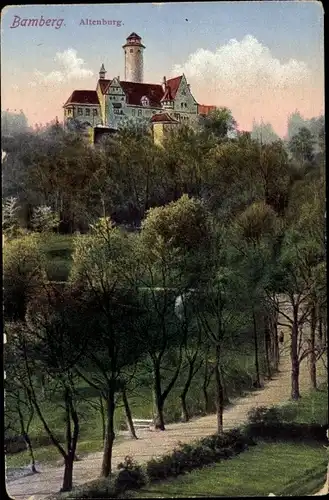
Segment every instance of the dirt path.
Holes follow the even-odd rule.
[[[162,455],[172,450],[180,441],[185,443],[216,433],[216,415],[211,415],[195,419],[187,423],[180,423],[168,424],[165,431],[147,431],[139,432],[139,440],[128,439],[115,445],[113,451],[113,468],[128,455],[132,456],[137,461],[141,463]],[[224,426],[225,430],[240,426],[246,421],[248,411],[256,406],[271,406],[286,402],[290,397],[290,362],[288,349],[284,349],[281,359],[280,372],[260,390],[255,391],[242,398],[235,399],[224,412]],[[48,467],[41,469],[41,474],[30,475],[7,482],[7,491],[10,496],[18,500],[27,500],[30,496],[35,500],[40,500],[60,489],[63,477],[63,467]],[[87,455],[82,461],[74,463],[74,484],[78,485],[97,478],[101,469],[102,452]],[[302,394],[310,389],[307,361],[301,363],[300,378],[300,389]],[[319,364],[319,377],[324,376],[322,368]],[[288,339],[288,331],[284,336]]]

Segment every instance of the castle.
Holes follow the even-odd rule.
[[[125,59],[125,78],[123,82],[118,76],[107,80],[104,64],[101,65],[96,90],[74,90],[64,105],[64,125],[70,119],[74,119],[89,128],[105,127],[111,129],[117,129],[120,122],[126,118],[149,119],[152,124],[165,124],[169,126],[178,123],[192,123],[199,114],[208,114],[215,106],[199,105],[193,96],[189,85],[184,74],[170,79],[163,78],[162,84],[151,84],[143,82],[143,52],[145,48],[139,35],[133,32],[128,37],[123,47]]]

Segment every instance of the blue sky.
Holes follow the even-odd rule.
[[[268,2],[224,2],[153,5],[149,4],[70,5],[7,7],[2,12],[1,32],[2,36],[2,55],[3,89],[20,84],[24,92],[23,82],[28,82],[35,70],[45,73],[56,71],[54,59],[57,52],[63,52],[70,48],[77,50],[77,57],[82,58],[86,66],[95,74],[94,81],[100,65],[103,61],[110,77],[124,74],[122,45],[130,32],[135,31],[141,35],[146,48],[144,57],[145,81],[159,82],[164,75],[170,75],[174,65],[184,68],[188,59],[200,49],[214,53],[218,48],[226,45],[233,38],[241,42],[248,34],[269,50],[273,59],[278,59],[283,65],[292,59],[305,63],[312,75],[311,82],[319,82],[318,94],[323,86],[323,10],[320,2]],[[25,18],[64,18],[64,25],[59,29],[48,27],[26,27],[10,28],[15,15]],[[106,26],[79,26],[80,20],[84,18],[122,20],[122,27]],[[92,80],[72,82],[73,88],[83,88],[83,84],[90,86]],[[199,83],[193,80],[193,89]],[[11,107],[6,98],[7,107]]]

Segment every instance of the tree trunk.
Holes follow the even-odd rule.
[[[66,386],[64,391],[64,395],[66,414],[66,431],[67,453],[64,460],[64,466],[65,464],[63,483],[61,491],[63,492],[67,492],[72,490],[73,475],[73,464],[76,458],[76,448],[78,440],[79,432],[79,421],[77,413],[73,405],[72,393],[70,387]],[[73,422],[73,435],[72,431],[71,418]]]
[[[182,422],[188,422],[189,420],[189,415],[186,402],[186,395],[187,395],[185,391],[184,390],[180,396],[181,404],[181,418]]]
[[[122,389],[122,397],[124,405],[127,423],[130,434],[133,439],[138,439],[137,435],[136,434],[133,422],[132,416],[129,405],[125,386],[123,386]]]
[[[67,492],[72,490],[73,482],[73,470],[74,454],[70,453],[65,457],[65,464],[64,473],[63,484],[61,490],[61,492]]]
[[[310,334],[311,334],[310,341],[310,349],[311,349],[309,361],[310,363],[310,374],[311,384],[312,388],[316,390],[317,388],[316,364],[315,344],[316,326],[317,320],[316,315],[316,311],[315,306],[313,306],[311,311],[311,315]]]
[[[105,421],[105,414],[103,401],[103,397],[101,394],[99,398],[100,402],[100,409],[102,420],[102,435],[103,447],[105,443],[106,426]]]
[[[112,463],[112,456],[113,444],[115,439],[114,424],[115,398],[115,394],[114,387],[113,383],[110,383],[108,389],[106,396],[107,413],[106,432],[104,447],[101,475],[104,477],[108,477],[111,473]]]
[[[291,378],[291,397],[293,400],[297,400],[300,398],[299,385],[299,368],[298,345],[298,310],[297,306],[293,306],[293,321],[291,339],[291,363],[292,367]]]
[[[275,370],[277,371],[279,370],[280,356],[279,346],[278,333],[278,326],[277,321],[278,319],[275,315],[274,320],[273,328],[274,342],[274,356]]]
[[[24,439],[27,445],[31,459],[31,470],[33,473],[37,473],[35,460],[34,453],[31,441],[29,437],[28,433],[24,433]]]
[[[319,330],[318,328],[319,334],[319,338],[320,344],[322,347],[323,333],[323,323],[321,315],[321,312],[320,312],[318,320],[319,326]]]
[[[265,321],[264,330],[264,334],[265,352],[265,356],[267,372],[267,376],[269,380],[273,377],[272,376],[270,358],[269,352],[270,348],[270,338],[269,325],[269,321],[267,316],[265,316],[264,321]]]
[[[192,381],[193,377],[195,374],[194,369],[196,358],[196,353],[193,357],[188,360],[189,362],[189,368],[187,378],[184,387],[180,396],[181,404],[181,419],[184,423],[189,421],[189,416],[186,403],[186,397]]]
[[[31,422],[33,414],[30,415],[30,419],[26,429],[23,414],[21,410],[20,403],[20,398],[17,403],[17,410],[19,418],[21,430],[21,432],[27,447],[28,448],[31,459],[31,470],[33,473],[37,473],[35,462],[34,452],[33,449],[31,441],[29,437],[28,428],[29,430],[29,423]]]
[[[224,398],[223,388],[220,370],[220,347],[216,345],[216,353],[215,370],[216,392],[216,405],[217,427],[217,433],[219,434],[223,433],[223,420]]]
[[[209,348],[207,348],[205,356],[205,366],[203,384],[202,388],[204,400],[204,405],[205,413],[207,414],[211,413],[211,409],[209,399],[208,392],[207,390],[211,380],[211,377],[214,371],[214,368],[213,368],[209,370],[209,364],[208,360]]]
[[[156,429],[164,431],[165,430],[164,417],[163,412],[164,402],[162,397],[161,386],[161,379],[160,368],[158,362],[154,361],[153,371],[154,377],[153,394],[155,415],[154,420],[154,425]]]
[[[253,326],[254,340],[255,360],[255,373],[256,379],[254,385],[255,388],[259,388],[261,387],[260,378],[259,368],[258,349],[258,344],[257,331],[256,318],[254,310],[253,310],[252,314],[253,318]]]

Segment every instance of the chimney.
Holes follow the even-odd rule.
[[[163,87],[163,92],[165,92],[167,87],[167,83],[165,75],[163,78],[162,89]]]

